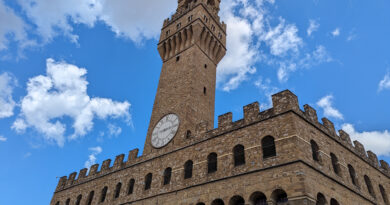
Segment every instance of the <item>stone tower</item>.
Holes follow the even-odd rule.
[[[148,131],[143,154],[156,153],[164,153],[184,145],[193,134],[197,124],[202,123],[214,126],[214,108],[216,76],[216,69],[217,65],[226,53],[226,25],[220,22],[218,15],[220,0],[179,0],[177,11],[171,18],[164,21],[158,48],[163,64]],[[176,122],[179,124],[177,132],[172,132],[171,136],[167,139],[162,138],[159,143],[157,138],[155,142],[160,146],[153,146],[153,132],[159,121],[169,114],[173,114],[177,116]],[[165,128],[170,128],[168,124]]]

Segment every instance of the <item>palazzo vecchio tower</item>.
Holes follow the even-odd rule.
[[[300,108],[297,96],[288,90],[272,95],[273,107],[267,110],[261,110],[258,102],[243,106],[243,119],[232,122],[232,113],[227,113],[218,117],[218,126],[214,129],[214,109],[217,66],[226,53],[226,25],[220,21],[218,14],[221,0],[178,0],[178,8],[171,18],[164,21],[158,46],[163,65],[142,156],[138,154],[138,149],[131,150],[127,156],[123,154],[117,156],[113,162],[109,159],[104,161],[101,166],[97,164],[88,169],[83,169],[78,173],[73,173],[60,179],[50,204],[57,205],[237,205],[389,205],[390,181],[390,168],[387,162],[378,160],[377,156],[371,151],[366,152],[364,146],[358,141],[352,142],[348,134],[342,130],[337,132],[332,122],[325,118],[319,121],[315,110],[307,104]]]

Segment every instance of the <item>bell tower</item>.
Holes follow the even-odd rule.
[[[210,126],[214,125],[215,88],[216,86],[216,71],[217,65],[225,55],[226,51],[226,24],[220,21],[218,14],[219,10],[220,0],[178,0],[178,8],[171,18],[164,21],[158,46],[159,53],[163,62],[158,88],[154,103],[143,154],[162,154],[186,145],[194,132],[197,124],[206,122]]]

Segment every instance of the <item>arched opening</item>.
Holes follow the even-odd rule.
[[[152,173],[148,173],[145,178],[145,187],[144,188],[145,190],[149,190],[151,188],[152,178]]]
[[[119,198],[122,185],[123,184],[119,182],[116,186],[114,198]]]
[[[217,155],[216,153],[212,153],[208,155],[208,173],[212,173],[217,171]]]
[[[190,130],[187,130],[186,133],[186,137],[187,139],[191,138],[192,134]]]
[[[200,202],[195,205],[205,205],[205,203],[201,202]]]
[[[170,168],[166,168],[164,172],[163,182],[163,186],[164,185],[170,184],[172,171],[172,168],[168,167]]]
[[[245,163],[245,149],[243,145],[237,145],[233,148],[234,160],[234,166],[238,166],[246,164]]]
[[[266,194],[264,194],[260,192],[257,192],[253,193],[250,197],[250,204],[253,205],[267,205],[267,199],[265,195]]]
[[[214,0],[208,0],[207,3],[207,5],[211,5],[214,6],[215,4]]]
[[[216,199],[210,204],[213,205],[224,205],[224,201],[221,199]]]
[[[317,196],[317,200],[316,205],[326,205],[327,203],[325,196],[321,193],[318,193]]]
[[[65,205],[70,205],[70,198],[68,198],[65,203]]]
[[[365,174],[364,178],[368,191],[371,196],[375,198],[376,197],[375,194],[370,178],[366,175]]]
[[[272,136],[267,136],[262,139],[262,143],[263,157],[264,159],[276,156],[275,140],[274,139]]]
[[[330,202],[330,205],[339,205],[338,201],[332,198]]]
[[[130,179],[128,187],[128,195],[132,194],[134,191],[135,180],[134,179]]]
[[[353,185],[357,186],[357,181],[355,169],[352,167],[353,166],[349,164],[348,167],[349,172],[352,184],[355,184]]]
[[[87,205],[91,205],[94,197],[94,191],[91,191],[89,194],[87,202]]]
[[[234,196],[230,199],[229,204],[230,205],[245,205],[245,201],[241,196],[235,195],[237,196]]]
[[[80,205],[82,199],[82,195],[78,195],[78,197],[77,197],[75,205]]]
[[[386,191],[382,185],[379,185],[379,187],[382,197],[383,200],[386,205],[390,205],[388,197]]]
[[[55,205],[60,205],[60,202],[58,200]]]
[[[312,150],[312,156],[313,160],[318,162],[320,161],[319,154],[319,148],[317,144],[314,140],[312,140],[310,141]]]
[[[193,166],[193,162],[190,160],[189,160],[185,163],[184,167],[184,171],[185,171],[184,175],[184,179],[187,179],[192,178]]]
[[[271,196],[272,199],[277,205],[286,203],[288,202],[288,198],[287,194],[284,190],[280,189],[278,189],[274,191]]]
[[[331,153],[330,156],[331,156],[331,160],[334,172],[338,175],[340,175],[340,168],[339,164],[338,159],[335,154]]]
[[[100,202],[104,202],[105,201],[108,189],[108,188],[106,185],[102,190],[101,195]]]

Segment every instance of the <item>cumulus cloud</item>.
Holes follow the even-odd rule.
[[[340,34],[340,28],[337,28],[331,32],[332,36],[335,37],[339,36]]]
[[[13,111],[16,104],[12,97],[13,90],[17,83],[16,79],[10,74],[8,73],[4,73],[0,75],[0,119],[10,117],[14,115]]]
[[[87,70],[64,62],[56,62],[52,59],[47,59],[47,65],[46,75],[41,75],[31,78],[27,84],[27,95],[23,97],[20,104],[21,110],[19,117],[16,119],[12,127],[16,132],[23,133],[27,128],[32,128],[44,136],[45,140],[56,143],[60,146],[63,146],[66,140],[67,129],[64,117],[73,120],[72,126],[74,131],[67,137],[71,140],[85,135],[93,129],[93,119],[122,118],[130,124],[131,118],[129,111],[130,105],[127,101],[123,102],[117,102],[110,99],[96,97],[92,98],[87,94],[87,87],[88,83],[86,79]]]
[[[96,147],[93,147],[89,148],[89,151],[92,153],[88,156],[88,160],[85,162],[84,166],[89,169],[92,165],[96,164],[97,156],[98,155],[104,150],[99,146]]]
[[[384,76],[383,80],[380,81],[378,89],[379,92],[384,90],[386,89],[390,89],[390,74],[389,72]]]
[[[317,103],[318,106],[322,108],[326,117],[330,117],[341,120],[344,118],[340,111],[336,109],[333,105],[333,95],[328,95],[320,99]]]
[[[122,128],[113,124],[110,123],[108,126],[108,132],[109,136],[117,136],[121,134],[122,132]]]
[[[369,150],[374,151],[376,154],[384,156],[390,156],[390,133],[388,130],[382,131],[367,131],[359,132],[355,129],[354,125],[346,123],[342,125],[342,129],[348,133],[350,134],[352,140],[357,140],[362,143],[363,143],[366,149]]]
[[[0,135],[0,142],[6,142],[7,140],[7,138],[3,137],[5,136]]]
[[[319,29],[320,25],[317,21],[311,19],[310,21],[309,19],[309,26],[307,30],[307,35],[310,36],[311,36],[313,32],[317,31]]]

